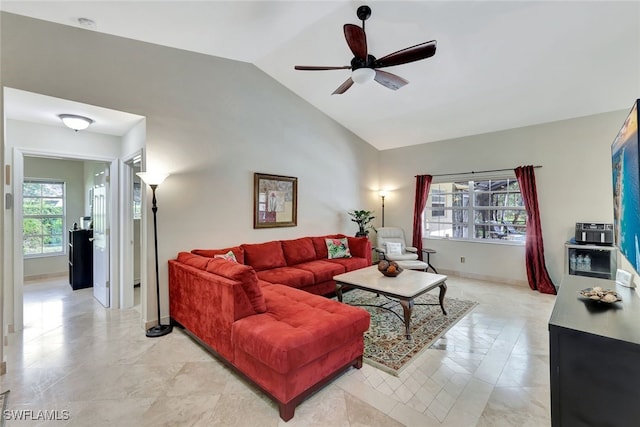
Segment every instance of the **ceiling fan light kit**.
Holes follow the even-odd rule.
[[[351,77],[354,82],[358,84],[365,84],[370,82],[374,80],[376,73],[374,69],[368,68],[359,68],[352,71]]]
[[[436,40],[429,41],[394,52],[379,59],[368,53],[367,41],[365,31],[365,22],[371,15],[371,10],[369,6],[363,5],[358,8],[356,14],[362,22],[362,27],[352,24],[345,24],[343,28],[346,41],[354,56],[350,66],[307,66],[295,65],[294,70],[317,71],[347,69],[353,70],[351,76],[332,93],[341,94],[345,92],[355,83],[364,84],[374,80],[380,84],[392,90],[396,90],[406,85],[408,81],[394,74],[378,69],[381,68],[404,64],[417,61],[431,57],[436,54]]]

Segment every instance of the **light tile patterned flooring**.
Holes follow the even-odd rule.
[[[547,323],[556,297],[534,292],[525,287],[479,281],[450,276],[447,297],[475,300],[480,304],[396,377],[365,364],[361,370],[351,369],[299,406],[293,419],[288,424],[279,419],[276,406],[258,390],[240,379],[178,329],[168,336],[156,339],[145,338],[138,310],[105,310],[93,299],[91,289],[72,291],[65,280],[32,282],[25,286],[25,330],[10,335],[5,351],[8,373],[0,378],[1,391],[11,389],[8,409],[31,415],[32,420],[22,421],[7,419],[7,426],[53,425],[98,426],[383,426],[543,426],[550,425],[548,340]],[[48,421],[37,420],[38,411],[58,411],[58,418],[64,418],[62,411],[68,411],[68,420]]]

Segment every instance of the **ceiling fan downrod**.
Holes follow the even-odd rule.
[[[365,29],[365,22],[371,15],[371,9],[368,5],[363,5],[357,8],[357,16],[362,22],[362,26],[363,32]]]

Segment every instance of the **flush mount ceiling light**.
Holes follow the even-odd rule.
[[[58,117],[62,120],[63,124],[77,132],[79,130],[83,130],[93,123],[92,119],[82,116],[70,114],[60,114]]]

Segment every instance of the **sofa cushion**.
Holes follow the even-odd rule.
[[[347,237],[351,253],[353,257],[368,258],[371,262],[371,243],[367,237]]]
[[[324,240],[327,247],[328,255],[328,259],[345,258],[351,258],[352,256],[350,252],[347,237],[339,239],[332,239],[328,238]]]
[[[281,241],[282,249],[288,266],[293,266],[302,263],[315,260],[317,257],[315,249],[311,239],[312,238],[306,237],[304,238],[289,240],[285,240]]]
[[[354,257],[350,258],[329,259],[325,261],[339,264],[345,267],[347,272],[362,268],[369,266],[367,259],[363,258]]]
[[[342,234],[335,234],[333,235],[329,235],[316,237],[312,237],[311,239],[315,249],[317,257],[317,259],[328,259],[328,252],[325,240],[327,238],[343,238],[346,236]]]
[[[251,355],[262,363],[280,373],[290,372],[350,342],[363,334],[369,328],[370,318],[369,313],[360,308],[339,303],[333,300],[281,285],[268,285],[263,287],[263,292],[267,301],[268,311],[258,316],[250,316],[235,322],[232,328],[232,335],[236,349]]]
[[[241,283],[243,289],[256,313],[264,313],[266,310],[266,303],[260,287],[258,285],[258,279],[255,270],[251,267],[246,265],[240,264],[220,258],[211,258],[206,268],[207,271]]]
[[[287,265],[280,241],[272,241],[258,244],[244,244],[240,246],[244,249],[244,263],[253,267],[256,271],[260,271],[274,268],[283,267]]]
[[[211,258],[204,257],[187,252],[180,252],[177,257],[178,261],[190,266],[203,270],[205,270]]]
[[[271,269],[259,271],[257,273],[258,278],[271,283],[282,284],[297,288],[304,288],[302,287],[313,285],[315,282],[314,274],[312,272],[293,267],[280,267]]]
[[[228,253],[230,250],[234,255],[238,263],[244,264],[244,251],[242,247],[238,246],[231,247],[222,249],[192,249],[191,253],[202,256],[212,258],[216,255],[220,255]]]
[[[314,276],[316,284],[332,280],[335,275],[344,273],[346,269],[343,265],[335,263],[327,262],[327,260],[316,260],[314,261],[298,264],[294,267],[296,268],[312,272]]]

